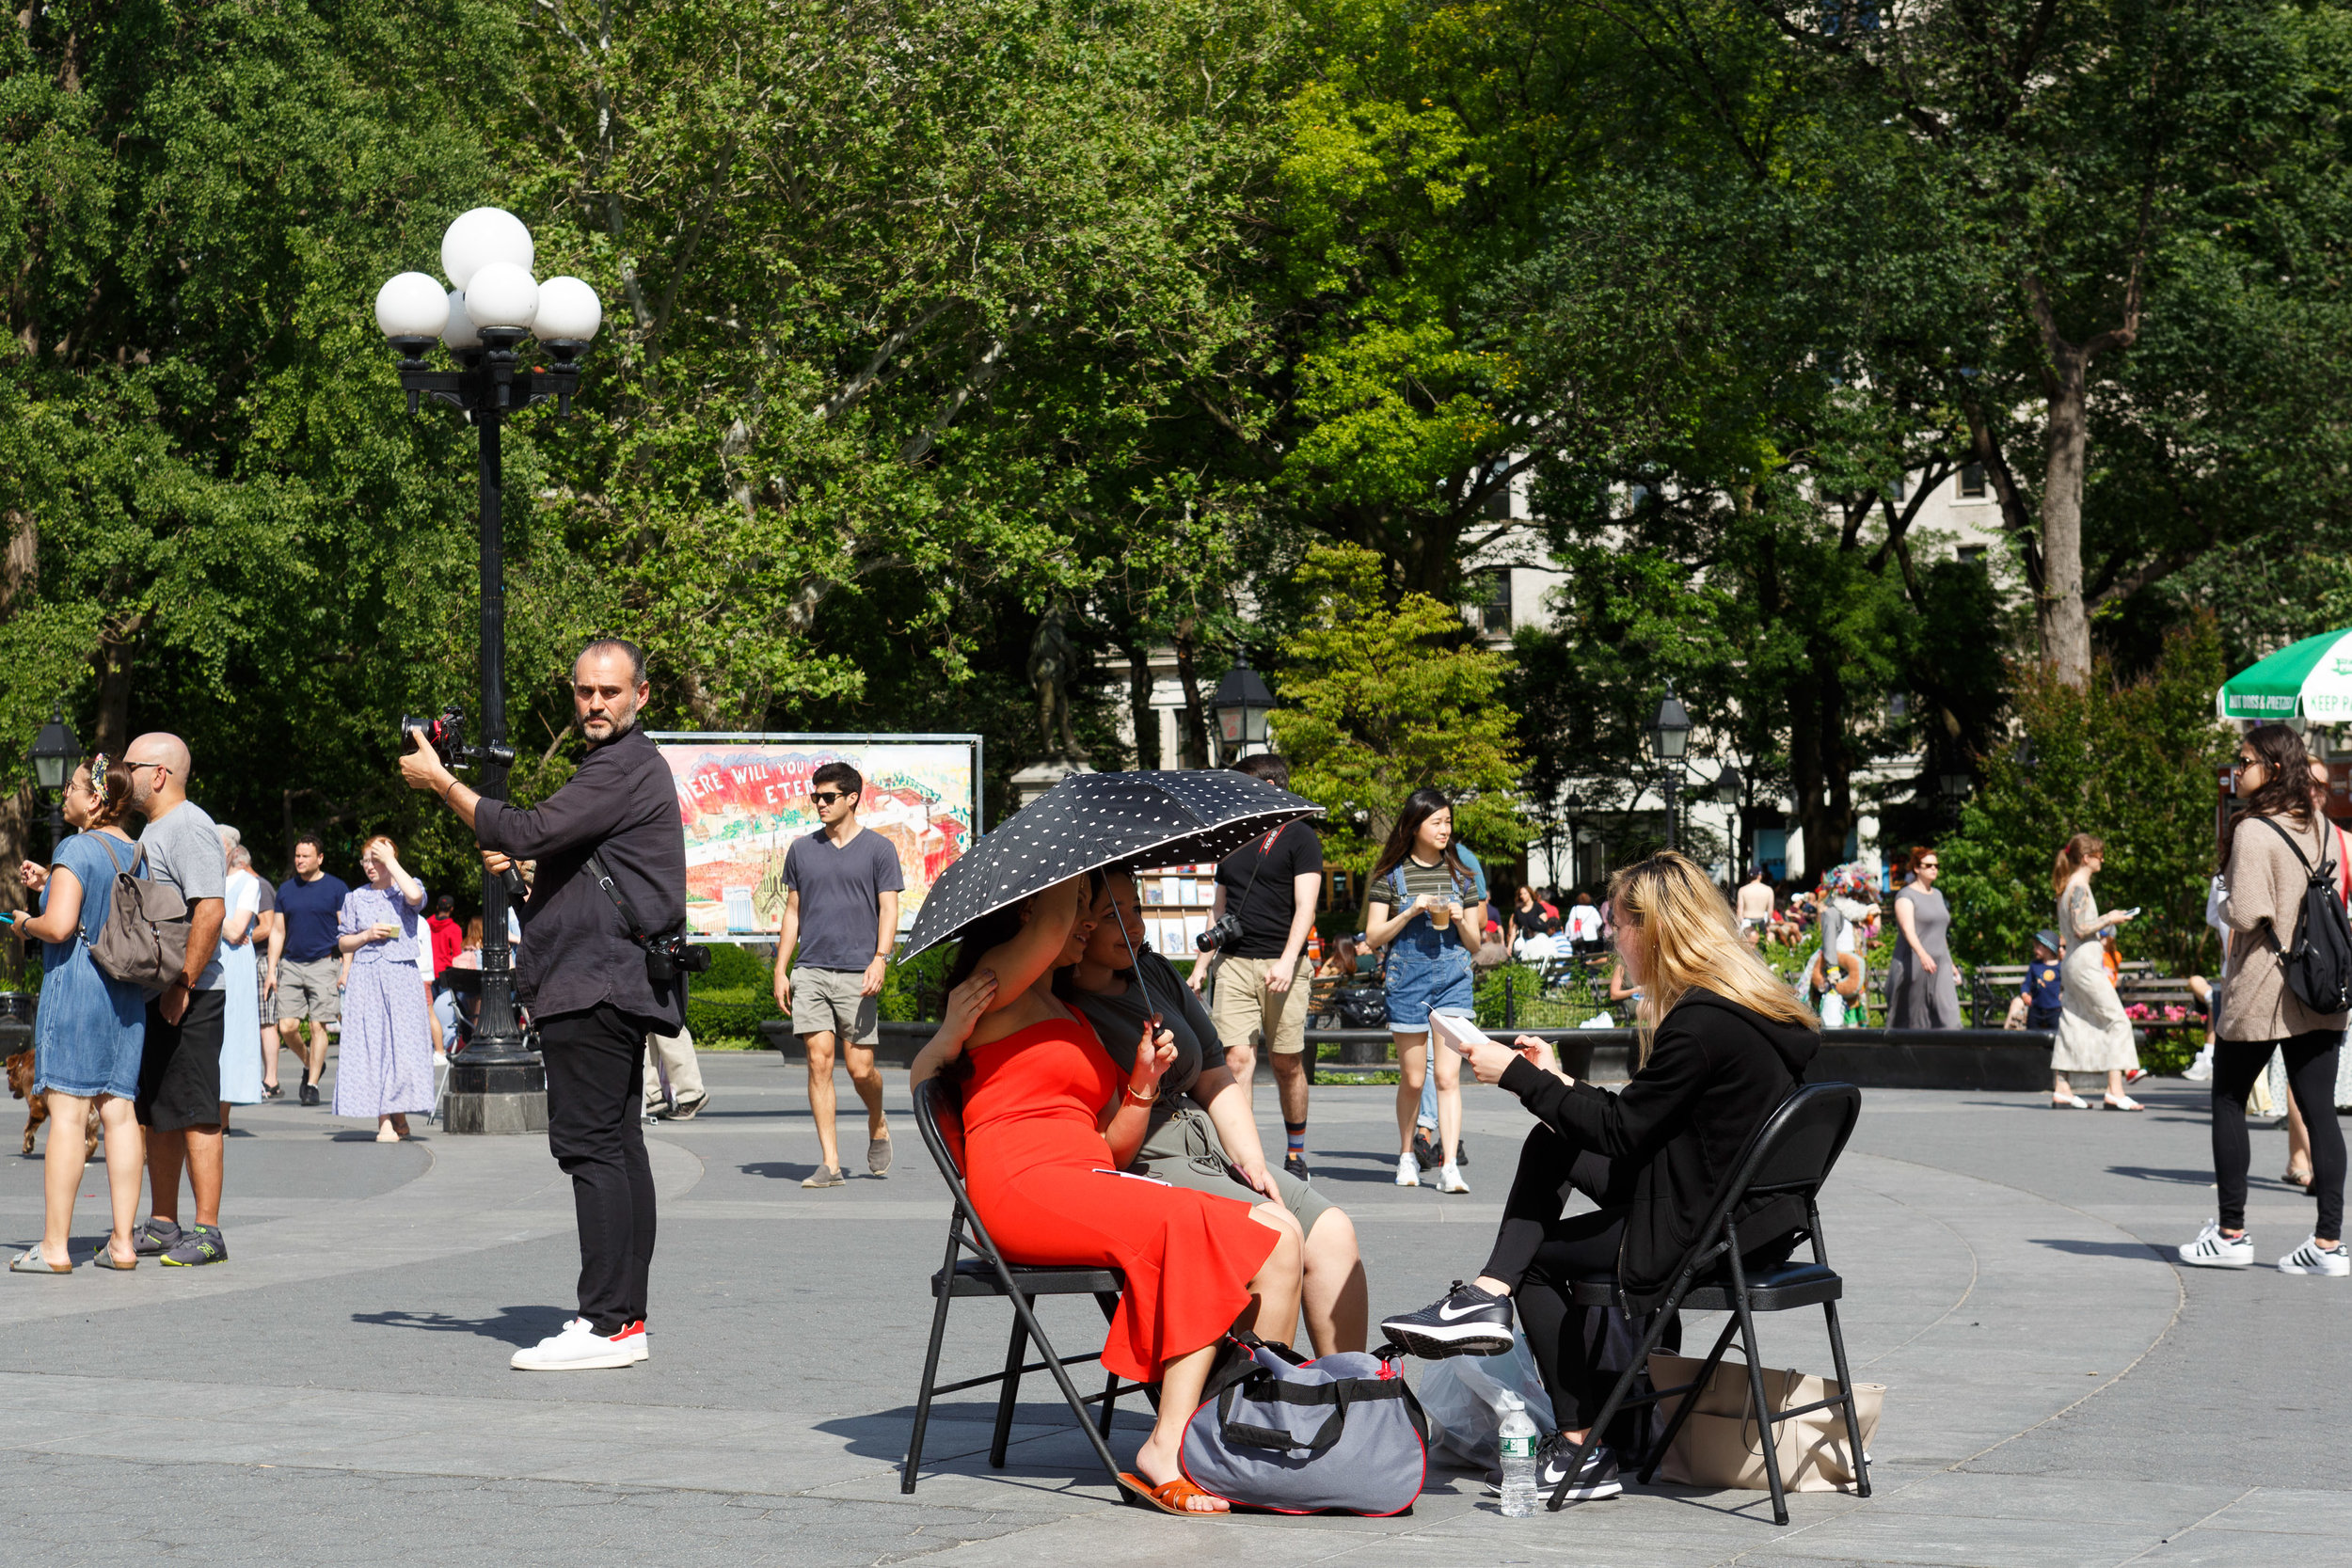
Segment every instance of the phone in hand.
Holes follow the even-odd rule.
[[[2126,918],[2136,918],[2141,911],[2141,907],[2134,906],[2119,912]]]

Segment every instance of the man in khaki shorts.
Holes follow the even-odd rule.
[[[777,950],[774,992],[778,1006],[787,1008],[805,1049],[810,1105],[820,1143],[822,1164],[802,1185],[825,1189],[844,1184],[835,1130],[834,1051],[839,1044],[869,1122],[868,1170],[877,1178],[886,1173],[893,1156],[873,1047],[878,1041],[878,1001],[889,955],[895,945],[903,872],[890,840],[861,828],[856,817],[864,779],[850,765],[836,760],[818,767],[810,777],[810,798],[821,827],[787,848],[783,877],[787,897]]]
[[[1256,839],[1219,863],[1212,920],[1232,912],[1242,930],[1209,961],[1195,962],[1190,982],[1196,990],[1213,973],[1212,1020],[1246,1101],[1251,1098],[1258,1050],[1268,1051],[1286,1134],[1285,1171],[1304,1180],[1309,1175],[1304,1156],[1311,1071],[1304,1042],[1312,980],[1312,962],[1303,951],[1316,913],[1324,865],[1319,838],[1311,823],[1299,820]],[[1290,770],[1281,757],[1267,754],[1243,758],[1232,768],[1287,790]]]
[[[339,879],[325,872],[323,847],[316,836],[307,833],[296,839],[293,855],[295,875],[279,885],[276,898],[285,936],[276,969],[277,1028],[281,1048],[295,1053],[305,1066],[299,1101],[308,1107],[320,1104],[319,1085],[326,1060],[326,1024],[340,1020],[342,958],[338,945],[340,911],[350,889]],[[310,1047],[305,1051],[300,1022],[310,1021]]]

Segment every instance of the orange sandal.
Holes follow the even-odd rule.
[[[1155,1487],[1135,1473],[1122,1472],[1118,1479],[1132,1499],[1164,1513],[1188,1517],[1210,1517],[1230,1513],[1222,1501],[1181,1477]],[[1210,1509],[1197,1509],[1189,1505],[1194,1498],[1209,1498],[1220,1505]]]

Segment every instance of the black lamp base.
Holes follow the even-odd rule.
[[[536,1058],[516,1062],[466,1063],[461,1056],[451,1065],[443,1111],[443,1131],[454,1134],[498,1134],[545,1132],[548,1123],[544,1065]]]

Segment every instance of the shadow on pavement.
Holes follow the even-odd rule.
[[[2074,1255],[2117,1257],[2168,1262],[2167,1249],[2157,1243],[2062,1239],[2030,1238],[2032,1243]]]
[[[438,1312],[394,1310],[352,1314],[353,1323],[422,1332],[469,1334],[516,1346],[532,1345],[557,1332],[573,1314],[559,1307],[535,1306],[502,1307],[494,1318],[465,1318]]]

